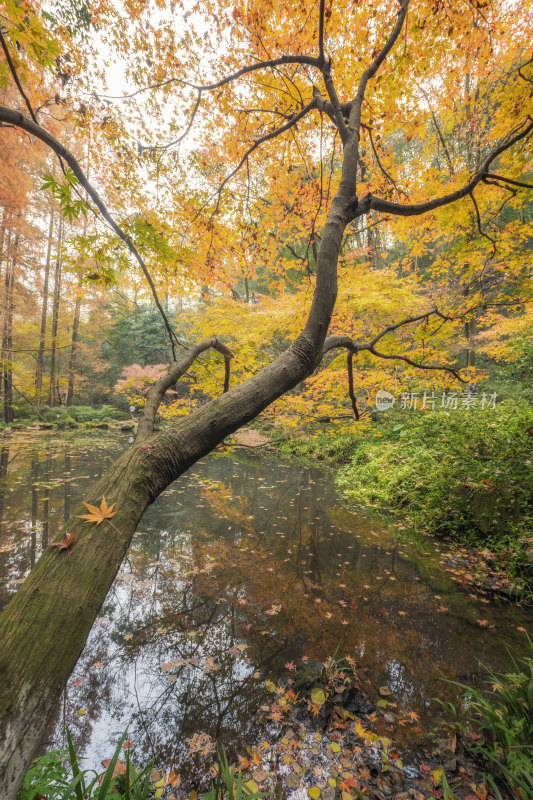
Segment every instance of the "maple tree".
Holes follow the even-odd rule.
[[[88,497],[89,508],[105,495],[113,499],[120,538],[94,525],[77,539],[70,564],[47,551],[2,616],[0,628],[5,644],[0,660],[0,785],[6,798],[13,798],[61,688],[72,668],[144,510],[166,486],[232,433],[304,381],[311,387],[307,409],[322,391],[333,393],[338,373],[320,381],[315,372],[330,352],[347,352],[350,400],[356,414],[352,360],[372,359],[459,378],[453,359],[436,355],[449,330],[472,324],[483,311],[515,304],[527,281],[521,254],[530,229],[516,220],[524,206],[533,122],[526,109],[531,87],[528,24],[518,5],[489,0],[441,0],[319,3],[310,10],[302,3],[237,2],[227,8],[214,1],[189,8],[126,2],[127,14],[105,2],[90,14],[108,47],[125,59],[134,88],[122,111],[92,85],[103,71],[73,31],[87,31],[87,20],[79,17],[62,26],[41,13],[39,7],[7,0],[1,17],[2,81],[18,92],[18,100],[0,107],[0,125],[48,148],[58,157],[63,174],[45,179],[67,221],[95,214],[106,226],[79,240],[80,252],[95,257],[97,279],[105,285],[128,270],[144,277],[165,325],[172,356],[168,370],[150,386],[135,443],[100,480]],[[158,282],[171,291],[197,286],[205,299],[231,292],[242,300],[231,313],[245,318],[247,338],[241,355],[223,342],[216,300],[202,320],[216,325],[196,344],[181,342],[159,297]],[[201,355],[212,350],[225,366],[217,396],[154,435],[153,420],[164,395]],[[251,287],[267,284],[273,296],[290,289],[282,301],[288,321],[276,348],[275,323],[268,344],[254,334],[255,319],[249,304]],[[411,264],[432,276],[431,290],[421,294],[418,274],[400,287],[393,273],[376,274],[387,238],[402,243],[396,262],[402,270]],[[58,109],[90,144],[94,157],[91,181],[51,118]],[[230,389],[230,365],[240,357],[239,379]],[[503,225],[501,192],[514,215]],[[169,116],[187,120],[182,128],[165,124]],[[367,304],[354,302],[354,291],[365,292]],[[59,84],[52,96],[44,72]],[[178,150],[187,137],[194,143],[185,154]],[[63,529],[66,537],[77,522],[74,516]],[[258,308],[269,320],[268,298]],[[182,24],[186,33],[177,38],[174,25]]]

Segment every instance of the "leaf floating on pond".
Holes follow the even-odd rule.
[[[311,692],[311,700],[313,704],[320,706],[325,704],[326,700],[325,693],[323,689],[316,687]]]

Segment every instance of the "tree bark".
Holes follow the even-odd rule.
[[[37,358],[35,384],[35,400],[38,417],[40,417],[40,412],[43,370],[44,352],[46,340],[46,329],[49,286],[49,279],[51,258],[53,231],[53,210],[51,210],[47,243],[47,249],[43,289],[43,294],[39,346]]]

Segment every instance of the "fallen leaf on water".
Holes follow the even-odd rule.
[[[119,759],[117,761],[113,771],[113,777],[117,776],[121,776],[126,774],[126,764]],[[105,770],[107,770],[111,763],[111,759],[106,759],[101,762]],[[102,784],[104,776],[102,776],[100,782]]]
[[[442,781],[442,778],[444,774],[444,770],[441,768],[437,768],[432,771],[432,775],[435,786],[439,786]]]
[[[322,705],[326,702],[326,698],[325,694],[323,690],[319,688],[314,688],[311,692],[311,701],[314,705],[318,705],[318,706]]]

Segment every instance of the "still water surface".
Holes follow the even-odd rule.
[[[335,490],[331,473],[322,469],[282,464],[269,458],[238,453],[208,455],[170,488],[147,510],[59,705],[46,745],[64,746],[66,724],[87,757],[86,766],[96,767],[109,756],[128,723],[134,762],[153,760],[159,768],[172,767],[184,777],[197,775],[199,754],[191,754],[190,739],[198,731],[217,738],[235,752],[274,733],[260,706],[271,703],[264,679],[277,680],[288,673],[287,665],[306,656],[321,661],[337,650],[358,660],[361,682],[378,698],[377,687],[386,687],[403,713],[415,711],[421,724],[391,729],[379,718],[378,729],[402,741],[405,759],[418,763],[429,743],[422,733],[434,727],[440,712],[434,697],[453,699],[456,693],[441,678],[469,681],[479,672],[479,661],[498,669],[507,665],[506,646],[522,650],[529,620],[521,609],[478,601],[458,591],[445,570],[446,562],[437,542],[343,508]],[[79,435],[6,433],[0,441],[0,608],[5,603],[94,481],[128,444],[127,437],[104,433]]]

